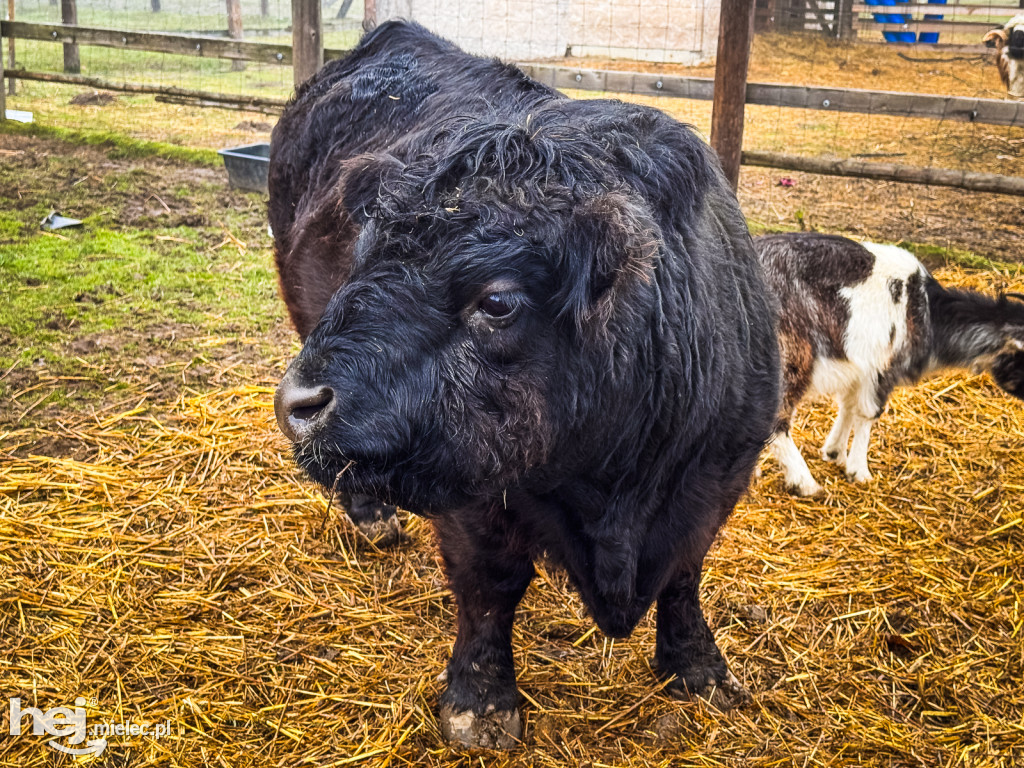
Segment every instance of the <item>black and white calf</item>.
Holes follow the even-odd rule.
[[[860,244],[842,237],[816,234],[782,234],[754,239],[769,286],[780,302],[779,338],[784,367],[784,398],[770,450],[784,470],[787,488],[804,497],[822,492],[790,435],[790,419],[798,403],[809,394],[834,395],[839,406],[836,421],[822,448],[822,458],[844,466],[849,479],[861,483],[872,478],[866,461],[871,430],[895,386],[914,384],[926,374],[949,367],[988,371],[1003,390],[1024,400],[1024,303],[1015,295],[992,298],[977,293],[943,288],[911,253],[896,246],[871,243]]]

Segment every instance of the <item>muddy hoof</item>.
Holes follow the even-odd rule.
[[[380,548],[395,546],[404,542],[406,538],[397,515],[392,515],[387,517],[356,521],[355,524],[357,528],[371,543]]]
[[[752,698],[750,693],[731,672],[727,671],[727,676],[725,680],[719,681],[709,679],[703,688],[698,688],[695,694],[684,686],[671,686],[670,690],[673,695],[683,699],[692,699],[695,695],[703,699],[716,708],[723,711],[742,706],[750,702]]]
[[[451,705],[443,705],[440,712],[440,721],[443,734],[448,741],[465,747],[506,750],[515,748],[521,743],[522,727],[519,713],[517,709],[501,711],[493,710],[481,715],[477,715],[471,711],[455,712]]]

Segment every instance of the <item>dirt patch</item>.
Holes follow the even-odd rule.
[[[970,251],[1002,262],[1024,262],[1024,198],[982,193],[969,193],[953,189],[830,177],[767,169],[742,168],[739,195],[744,212],[753,223],[771,230],[799,229],[846,234],[859,238],[889,242],[903,241]],[[784,180],[792,181],[790,185],[779,184]]]
[[[259,121],[245,120],[234,126],[234,130],[269,133],[272,131],[273,127],[270,123],[263,121]]]
[[[118,99],[114,94],[107,92],[91,91],[93,92],[82,93],[75,96],[70,99],[69,104],[80,106],[106,106],[115,103]]]
[[[157,157],[135,158],[112,158],[109,147],[71,144],[46,137],[0,134],[0,147],[3,151],[4,167],[0,179],[10,186],[9,203],[15,209],[37,206],[41,203],[66,215],[80,219],[99,214],[125,226],[143,228],[204,227],[215,223],[217,207],[236,211],[253,210],[252,226],[265,226],[266,210],[257,198],[228,188],[226,170],[185,164]]]

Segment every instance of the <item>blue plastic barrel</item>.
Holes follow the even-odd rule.
[[[923,43],[937,43],[939,38],[939,32],[922,32],[919,36],[919,41]],[[941,20],[945,17],[941,14],[925,14],[923,18],[927,21],[934,20]],[[928,4],[945,5],[948,0],[928,0]]]

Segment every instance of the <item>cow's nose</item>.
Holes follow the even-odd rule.
[[[291,375],[286,375],[278,387],[275,396],[275,413],[280,430],[293,442],[298,442],[306,438],[315,427],[326,419],[334,405],[334,391],[328,386],[308,386],[295,382]]]

